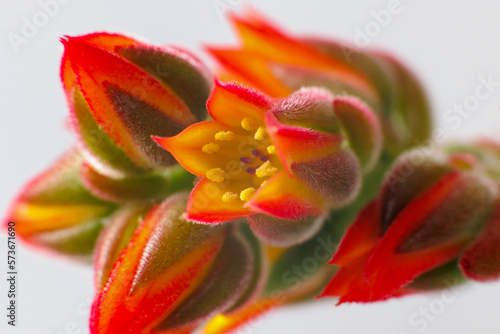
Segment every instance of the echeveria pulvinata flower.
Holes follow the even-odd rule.
[[[304,88],[283,99],[272,99],[254,90],[250,90],[234,84],[217,84],[206,106],[213,120],[194,124],[176,136],[167,138],[155,138],[159,144],[170,152],[185,169],[202,178],[192,191],[185,215],[186,219],[206,223],[218,223],[249,216],[250,228],[273,244],[271,233],[281,238],[273,243],[282,244],[282,232],[287,230],[287,223],[294,230],[292,234],[301,241],[312,234],[300,229],[300,236],[296,236],[296,226],[301,222],[311,226],[315,233],[321,225],[316,222],[325,218],[329,208],[344,206],[353,200],[359,191],[363,171],[371,169],[378,158],[382,140],[377,119],[366,105],[351,96],[334,96],[320,88]]]

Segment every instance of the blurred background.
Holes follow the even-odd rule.
[[[294,0],[284,1],[242,0],[126,1],[32,0],[14,1],[0,0],[0,165],[0,215],[4,215],[10,202],[24,183],[46,167],[76,141],[66,128],[67,107],[59,79],[59,62],[63,49],[58,40],[61,35],[76,35],[99,31],[121,32],[139,37],[151,43],[183,45],[199,53],[209,64],[214,65],[202,52],[201,44],[235,43],[235,38],[224,16],[226,10],[242,11],[245,7],[252,6],[274,20],[279,25],[295,34],[329,36],[367,47],[386,50],[405,62],[420,77],[430,97],[435,113],[435,126],[448,139],[468,139],[480,136],[500,137],[500,1],[419,0],[328,0]],[[335,307],[335,300],[324,300],[274,311],[240,332],[247,333],[362,333],[404,334],[425,333],[469,333],[500,334],[500,282],[491,284],[469,284],[444,296],[440,294],[412,297],[370,305],[346,305]],[[19,248],[18,327],[6,326],[7,283],[4,277],[6,271],[6,234],[0,235],[0,333],[88,334],[87,321],[93,290],[91,268],[49,257],[21,244]],[[490,95],[473,104],[475,90],[489,80]],[[38,19],[39,26],[28,35],[23,26]],[[389,17],[380,18],[381,10],[394,9]],[[45,4],[55,1],[59,5],[48,10]],[[465,113],[457,114],[457,108],[465,104]]]

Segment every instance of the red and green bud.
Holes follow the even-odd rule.
[[[242,231],[237,224],[221,225],[206,225],[190,223],[181,218],[186,206],[187,194],[180,193],[149,209],[136,206],[121,209],[111,218],[111,222],[100,238],[96,265],[96,285],[97,291],[91,315],[91,333],[124,333],[189,332],[207,319],[219,313],[238,309],[255,299],[262,287],[262,280],[266,273],[265,264],[259,244],[248,231]]]
[[[73,149],[60,158],[55,164],[28,183],[14,202],[5,220],[15,222],[17,233],[30,244],[62,254],[74,257],[83,257],[89,260],[92,254],[96,240],[104,224],[103,219],[115,209],[115,205],[96,197],[83,186],[80,175],[83,161],[82,156],[77,150]]]
[[[498,154],[495,158],[480,144],[470,147],[448,147],[443,155],[429,156],[418,149],[402,155],[391,169],[377,198],[366,206],[346,233],[331,262],[341,267],[323,292],[321,296],[338,296],[340,302],[371,302],[415,292],[422,285],[427,290],[433,286],[428,282],[439,282],[436,278],[457,271],[447,262],[458,260],[463,273],[469,278],[481,281],[499,278],[500,264],[496,255],[499,251],[497,213],[499,199],[497,177],[489,172],[498,162]]]
[[[170,154],[157,146],[151,139],[151,135],[164,136],[175,135],[191,124],[204,119],[207,115],[205,105],[213,84],[213,79],[200,61],[185,51],[175,47],[155,47],[121,35],[101,33],[75,37],[66,37],[62,39],[65,49],[61,67],[61,76],[71,111],[73,126],[79,136],[81,149],[85,153],[88,163],[101,174],[116,177],[128,174],[140,174],[144,172],[172,165],[175,161]]]

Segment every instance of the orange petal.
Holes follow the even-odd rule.
[[[240,192],[245,189],[253,186],[251,179],[233,180],[229,182],[223,182],[219,183],[203,178],[195,187],[192,191],[188,203],[185,218],[189,220],[205,223],[219,223],[250,215],[252,213],[250,209],[244,206],[245,202],[241,201],[239,197]],[[222,197],[227,191],[239,195],[233,201],[227,202],[222,201]]]
[[[244,118],[249,117],[259,125],[263,125],[263,118],[265,113],[270,107],[271,103],[270,99],[258,91],[249,89],[239,85],[231,83],[221,83],[217,81],[213,92],[207,103],[207,107],[210,114],[214,120],[222,122],[237,129],[241,129],[241,123]]]
[[[221,131],[235,131],[232,127],[222,122],[216,121],[206,121],[193,124],[176,136],[163,138],[157,137],[152,137],[156,142],[165,149],[170,152],[183,167],[190,172],[198,176],[204,177],[207,171],[213,168],[222,168],[226,171],[227,165],[230,161],[239,163],[238,152],[238,146],[234,142],[218,141],[215,140],[215,134]],[[214,143],[220,146],[221,150],[210,154],[203,152],[203,146],[210,143]],[[234,153],[234,159],[230,158]],[[226,154],[223,156],[224,150]]]

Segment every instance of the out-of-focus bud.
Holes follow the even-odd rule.
[[[61,67],[61,76],[72,113],[72,122],[80,140],[80,145],[90,165],[101,174],[116,177],[128,174],[138,174],[154,169],[169,166],[175,163],[174,159],[151,140],[151,135],[164,136],[175,135],[191,124],[204,119],[207,115],[205,105],[213,84],[213,78],[198,59],[185,51],[174,47],[155,47],[121,35],[102,33],[96,33],[77,37],[66,37],[62,39],[65,49]]]
[[[97,198],[84,188],[80,176],[80,172],[83,160],[81,154],[76,150],[71,150],[58,160],[54,165],[27,184],[12,205],[6,220],[14,222],[18,233],[28,243],[62,254],[89,260],[94,248],[97,237],[103,226],[103,219],[115,209],[115,205]]]
[[[339,302],[372,302],[419,291],[442,288],[445,280],[451,281],[450,277],[458,278],[462,276],[457,269],[457,259],[463,272],[468,278],[481,281],[500,278],[498,206],[500,202],[498,190],[498,168],[500,160],[498,145],[492,155],[492,144],[479,143],[473,146],[454,146],[443,149],[442,154],[430,156],[419,148],[401,156],[391,169],[377,198],[366,206],[346,233],[331,262],[341,267],[323,292],[321,296],[339,296]]]
[[[92,309],[91,333],[152,333],[189,332],[205,320],[221,312],[234,311],[253,301],[259,294],[266,276],[265,261],[262,257],[261,246],[248,230],[238,224],[214,225],[193,224],[180,218],[186,207],[187,194],[179,193],[168,198],[160,204],[150,209],[137,206],[124,207],[111,218],[111,222],[100,238],[96,262],[96,284],[97,292]]]
[[[324,288],[336,268],[327,264],[329,260],[335,251],[340,234],[333,222],[327,221],[323,227],[313,238],[299,245],[288,248],[267,247],[267,254],[271,264],[269,276],[264,290],[257,301],[236,313],[224,314],[215,317],[203,328],[203,333],[209,334],[236,333],[242,326],[246,326],[250,329],[259,323],[257,319],[273,309],[289,304],[314,297]]]
[[[174,166],[142,175],[129,175],[122,177],[110,177],[100,174],[87,163],[83,163],[81,170],[81,174],[82,182],[95,196],[111,202],[120,204],[133,203],[148,202],[161,200],[178,191],[192,188],[194,177],[180,166]]]
[[[431,126],[429,104],[420,84],[413,74],[397,60],[385,54],[364,50],[360,50],[344,43],[315,39],[299,39],[282,31],[256,13],[252,12],[243,17],[229,16],[241,38],[243,44],[238,47],[210,47],[210,51],[223,67],[222,77],[232,78],[256,88],[273,97],[284,97],[305,86],[318,86],[327,89],[334,94],[342,95],[347,94],[355,96],[366,103],[379,117],[384,136],[384,148],[394,157],[405,149],[420,144],[429,137]]]

